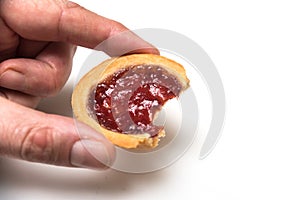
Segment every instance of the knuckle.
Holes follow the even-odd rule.
[[[73,31],[71,30],[66,30],[65,27],[66,27],[65,24],[69,22],[70,18],[70,16],[73,16],[75,12],[76,13],[80,13],[84,8],[78,4],[74,2],[66,0],[63,0],[63,1],[59,3],[59,12],[57,20],[57,34],[59,38],[65,38],[66,41],[69,41],[69,34],[64,34],[65,31]]]
[[[51,164],[55,163],[57,161],[59,149],[56,148],[59,147],[55,142],[55,135],[52,128],[48,127],[44,127],[42,128],[34,128],[27,130],[27,133],[24,138],[22,144],[20,151],[21,157],[22,159],[34,162],[39,162]]]

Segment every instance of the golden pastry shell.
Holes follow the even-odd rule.
[[[72,96],[72,105],[74,116],[80,121],[90,126],[102,134],[115,145],[125,148],[153,148],[157,146],[160,138],[165,136],[165,131],[163,130],[159,132],[157,136],[153,137],[146,133],[142,134],[124,134],[108,130],[100,125],[91,114],[88,110],[88,103],[91,91],[96,87],[98,83],[105,79],[109,76],[122,69],[128,68],[130,66],[145,65],[157,65],[163,68],[178,79],[182,87],[182,91],[189,87],[189,79],[187,78],[185,70],[183,66],[176,62],[163,56],[151,54],[133,54],[109,59],[99,64],[90,71],[79,81],[74,90]]]

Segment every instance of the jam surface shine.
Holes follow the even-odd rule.
[[[93,109],[99,123],[102,126],[109,130],[125,134],[139,134],[148,133],[154,138],[163,127],[154,125],[152,122],[155,115],[161,108],[167,100],[171,99],[179,95],[181,89],[181,85],[177,78],[158,65],[139,65],[125,68],[108,77],[103,81],[98,84],[94,92],[95,94]]]

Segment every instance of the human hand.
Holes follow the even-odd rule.
[[[0,5],[0,110],[1,115],[0,122],[0,156],[13,157],[29,161],[72,167],[104,168],[113,162],[115,152],[113,145],[97,132],[83,124],[79,123],[81,132],[85,137],[81,140],[79,136],[73,119],[60,116],[47,114],[31,109],[36,107],[41,98],[57,94],[64,85],[68,78],[71,71],[73,56],[77,45],[93,48],[106,39],[128,29],[121,24],[98,15],[87,10],[72,2],[55,0],[33,0],[29,1],[13,0],[1,0]],[[151,53],[158,53],[158,50],[132,33],[124,38],[122,43],[106,45],[102,50],[111,55],[119,55],[127,49],[140,49],[136,52]],[[100,158],[101,163],[89,153],[84,146],[91,148]]]

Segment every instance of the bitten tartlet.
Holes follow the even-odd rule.
[[[165,136],[164,127],[155,125],[152,123],[156,115],[161,109],[165,102],[173,98],[177,98],[183,91],[189,87],[189,80],[186,75],[184,67],[178,63],[165,57],[151,54],[135,54],[109,59],[96,66],[83,77],[76,86],[73,92],[72,99],[72,106],[75,117],[80,121],[90,126],[101,133],[114,144],[124,148],[153,148],[157,146],[160,138]]]

